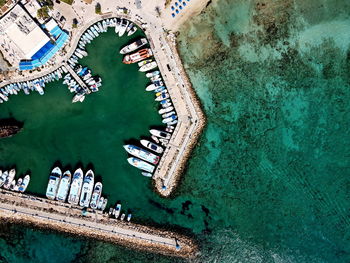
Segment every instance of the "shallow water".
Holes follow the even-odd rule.
[[[197,262],[346,262],[350,261],[349,194],[349,134],[350,66],[349,51],[350,7],[348,1],[269,1],[263,2],[238,0],[230,1],[220,0],[211,2],[208,8],[181,30],[180,49],[185,65],[208,118],[208,124],[191,160],[176,197],[171,200],[163,200],[152,192],[149,182],[124,161],[126,171],[110,179],[114,188],[106,188],[105,192],[123,200],[139,220],[156,222],[166,225],[190,228],[200,242],[202,254]],[[43,262],[43,254],[51,252],[52,242],[64,247],[68,257],[62,260],[54,255],[56,262],[168,262],[175,260],[160,256],[134,252],[98,242],[79,240],[14,226],[3,232],[1,247],[6,254],[0,254],[7,262],[24,262],[21,258],[26,257],[28,261]],[[100,103],[91,103],[89,97],[81,106],[82,115],[87,108],[120,119],[114,112],[105,111],[110,105],[106,99],[113,95],[106,75],[103,90],[90,99],[101,97]],[[101,40],[100,54],[92,54],[86,61],[97,74],[110,74],[109,67],[115,63],[106,64],[104,60],[112,60],[112,55],[105,50],[113,45]],[[110,155],[101,160],[102,151],[92,157],[85,153],[73,155],[79,161],[92,162],[104,180],[109,180]],[[150,99],[150,110],[144,123],[133,133],[125,133],[113,143],[121,145],[121,141],[147,134],[148,125],[160,123],[155,113],[155,106]],[[71,105],[63,89],[53,89],[42,98],[33,98],[33,102],[51,98],[53,103],[62,91],[68,107]],[[127,179],[131,175],[135,184],[119,186],[116,182]],[[136,96],[145,96],[143,102],[150,98],[141,92]],[[129,72],[120,75],[126,81]],[[20,161],[13,157],[13,161],[19,166]],[[114,130],[116,123],[107,126]],[[70,152],[75,152],[77,147],[71,147]],[[109,154],[118,155],[117,149]],[[140,80],[139,88],[146,84]],[[9,105],[15,112],[19,108]],[[66,164],[61,153],[59,159]],[[43,245],[42,240],[47,240],[48,245]],[[14,250],[19,256],[13,258]],[[13,116],[22,119],[24,115]]]

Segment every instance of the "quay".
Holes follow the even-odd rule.
[[[173,232],[167,231],[123,221],[108,218],[108,215],[88,209],[83,215],[81,207],[76,206],[65,203],[61,203],[38,197],[9,191],[2,189],[0,191],[0,218],[10,222],[34,225],[40,228],[48,228],[56,230],[60,232],[64,232],[83,237],[88,237],[137,249],[173,256],[187,258],[191,258],[195,256],[198,250],[194,241],[187,237]]]

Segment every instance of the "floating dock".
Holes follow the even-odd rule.
[[[26,194],[17,193],[1,189],[0,192],[0,218],[11,222],[29,224],[41,228],[45,228],[54,229],[60,232],[66,232],[74,235],[92,238],[129,247],[161,254],[186,258],[191,258],[195,256],[197,252],[197,247],[193,240],[185,236],[172,232],[157,229],[124,221],[109,218],[107,214],[103,214],[89,209],[84,213],[81,207],[54,201]]]

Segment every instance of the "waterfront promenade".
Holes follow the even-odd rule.
[[[106,214],[88,209],[83,215],[81,207],[75,206],[25,194],[16,193],[4,190],[0,190],[0,218],[18,223],[32,224],[38,227],[54,229],[58,231],[65,232],[84,237],[89,237],[112,243],[120,244],[139,249],[169,255],[181,257],[193,257],[197,251],[197,247],[190,238],[169,231],[165,231],[132,223],[109,218]]]

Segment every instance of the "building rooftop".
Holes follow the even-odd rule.
[[[4,32],[2,36],[1,41],[6,44],[11,44],[12,48],[16,47],[16,52],[20,59],[29,59],[43,46],[47,43],[50,39],[43,30],[33,19],[26,11],[21,5],[17,4],[14,8],[7,13],[0,21],[0,32]]]

